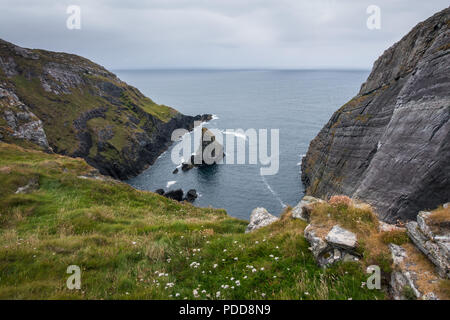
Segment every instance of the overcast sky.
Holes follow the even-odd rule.
[[[215,68],[359,68],[370,69],[375,59],[386,49],[408,32],[414,25],[448,6],[448,0],[269,0],[101,0],[94,1],[83,0],[0,0],[0,38],[28,48],[37,48],[74,53],[84,56],[110,69],[137,68]],[[66,26],[67,15],[66,10],[69,5],[78,5],[81,9],[81,30],[69,30]],[[381,8],[381,30],[369,30],[365,24],[369,16],[366,12],[367,7],[373,4]]]

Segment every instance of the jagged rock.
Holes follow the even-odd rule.
[[[179,170],[178,168],[175,168],[172,173],[175,174],[177,174]]]
[[[52,151],[48,143],[46,134],[44,130],[42,121],[23,103],[11,89],[0,87],[1,96],[0,105],[0,114],[2,113],[5,120],[8,126],[7,131],[4,131],[5,135],[18,139],[22,139],[27,140],[37,145],[47,151]]]
[[[197,197],[198,197],[197,193],[195,189],[190,189],[186,194],[186,195],[184,199],[185,200],[189,202],[194,202]]]
[[[357,237],[354,233],[340,227],[339,225],[335,225],[326,236],[326,241],[333,246],[351,250],[355,249],[357,245]]]
[[[327,243],[323,238],[316,235],[316,231],[312,224],[309,224],[304,230],[304,235],[310,244],[310,249],[317,261],[318,259],[319,261],[319,257],[322,252],[324,252],[328,245]]]
[[[406,224],[407,232],[412,241],[419,250],[428,257],[431,262],[435,265],[440,276],[450,278],[450,232],[445,234],[435,235],[428,226],[426,222],[426,217],[431,213],[427,212],[420,212],[418,216],[418,222],[411,221]]]
[[[310,223],[304,230],[304,235],[310,244],[310,249],[314,256],[317,262],[321,267],[325,267],[339,261],[355,261],[359,260],[359,255],[356,251],[357,243],[357,238],[355,234],[336,225],[328,232],[326,236],[319,236],[320,228]]]
[[[415,220],[417,213],[425,208],[434,208],[448,200],[450,185],[450,125],[449,118],[450,96],[450,46],[450,8],[446,8],[415,27],[402,39],[390,48],[375,62],[371,73],[357,95],[333,114],[328,122],[311,142],[307,154],[303,159],[301,169],[307,195],[324,198],[337,194],[345,195],[371,204],[381,219],[391,223],[399,220]]]
[[[396,300],[404,300],[414,298],[414,299],[433,300],[437,300],[438,298],[435,293],[430,291],[424,293],[425,289],[419,287],[420,279],[424,274],[417,272],[415,260],[414,262],[404,248],[398,245],[393,244],[389,244],[389,247],[393,261],[393,272],[391,273],[391,277],[389,290],[392,297]],[[435,277],[434,280],[428,280],[437,282],[435,281],[439,280]],[[426,271],[422,273],[430,273]]]
[[[305,221],[309,221],[309,217],[312,209],[312,205],[319,202],[323,203],[324,201],[320,199],[314,197],[308,196],[304,196],[300,202],[292,209],[292,218],[297,218]]]
[[[250,216],[250,222],[246,229],[245,233],[251,232],[262,227],[269,225],[274,222],[278,220],[278,218],[269,213],[265,208],[255,208],[252,212]]]
[[[165,193],[164,189],[158,189],[154,191],[156,192],[155,193],[159,194],[160,195],[164,195]]]
[[[223,146],[217,141],[215,136],[210,130],[206,128],[202,128],[201,144],[200,144],[199,148],[195,154],[191,156],[190,160],[186,162],[182,163],[182,170],[187,171],[195,167],[205,166],[217,164],[222,160],[225,155],[223,150]]]

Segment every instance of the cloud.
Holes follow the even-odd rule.
[[[358,1],[344,0],[247,0],[153,0],[149,1],[135,0],[124,1],[112,0],[91,1],[85,0],[37,1],[27,0],[3,0],[0,4],[0,37],[23,46],[75,53],[85,56],[109,68],[200,67],[247,67],[314,68],[318,67],[349,68],[370,68],[373,62],[384,50],[402,37],[417,23],[448,6],[446,0],[436,0],[432,2],[399,0]],[[73,4],[81,6],[82,30],[70,30],[66,29],[66,7]],[[366,25],[366,7],[375,3],[381,8],[382,30],[367,30]]]

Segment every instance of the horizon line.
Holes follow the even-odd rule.
[[[340,67],[143,67],[141,68],[132,67],[128,68],[111,68],[110,71],[182,71],[180,70],[190,71],[188,70],[194,71],[198,70],[199,71],[371,71],[371,68],[362,68]]]

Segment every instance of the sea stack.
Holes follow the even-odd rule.
[[[200,145],[196,153],[192,155],[189,161],[182,164],[182,170],[187,171],[195,167],[214,165],[223,160],[224,154],[223,146],[217,141],[215,135],[210,130],[206,128],[202,128],[202,133]]]

